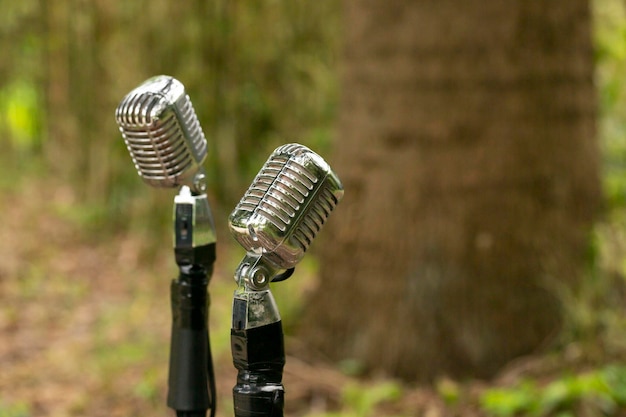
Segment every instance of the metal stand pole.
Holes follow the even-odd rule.
[[[176,262],[179,267],[179,277],[171,282],[171,300],[172,322],[167,405],[176,411],[177,417],[205,417],[208,409],[214,416],[216,405],[215,380],[210,345],[208,320],[209,296],[207,291],[216,255],[215,235],[206,195],[192,195],[189,189],[183,188],[175,200],[174,217],[174,241]]]
[[[282,417],[284,405],[284,387],[282,383],[283,370],[285,363],[284,340],[280,316],[272,294],[268,287],[276,271],[260,257],[248,254],[239,267],[235,278],[238,283],[238,287],[234,294],[231,336],[231,347],[234,365],[238,371],[237,382],[233,390],[234,412],[235,417]],[[284,273],[273,280],[283,280]]]
[[[181,267],[180,275],[177,280],[173,280],[171,286],[171,293],[172,323],[167,405],[177,411],[177,416],[205,416],[208,409],[215,408],[215,394],[214,379],[208,327],[208,311],[209,303],[207,289],[209,280],[205,268]]]

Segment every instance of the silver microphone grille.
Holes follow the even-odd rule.
[[[158,76],[149,79],[133,90],[122,100],[116,110],[116,120],[138,173],[147,184],[159,187],[173,187],[183,184],[190,185],[193,177],[200,168],[207,154],[207,143],[194,109],[182,83],[170,76]]]
[[[335,207],[343,196],[343,188],[339,179],[326,162],[318,155],[303,145],[295,144],[288,144],[275,149],[229,217],[229,226],[234,237],[246,250],[261,253],[280,268],[290,268],[299,262]]]

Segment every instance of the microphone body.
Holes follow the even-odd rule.
[[[282,383],[282,375],[285,362],[283,333],[280,315],[269,287],[269,283],[287,278],[301,259],[332,211],[343,196],[343,188],[338,178],[322,158],[306,147],[298,144],[288,144],[277,148],[271,155],[229,217],[229,228],[234,237],[247,251],[236,272],[235,277],[238,287],[234,294],[231,339],[233,362],[238,372],[237,383],[233,389],[233,396],[235,417],[269,416],[283,417],[284,389]],[[288,270],[277,277],[280,270]]]
[[[279,268],[286,269],[292,268],[299,262],[335,207],[343,196],[343,187],[339,179],[326,162],[318,155],[305,146],[297,144],[287,144],[276,149],[270,156],[230,216],[229,221],[230,230],[236,240],[249,252],[260,254]]]
[[[133,90],[123,99],[117,108],[115,115],[117,123],[138,173],[145,182],[154,187],[176,187],[180,185],[187,185],[194,188],[194,178],[207,154],[207,143],[194,109],[182,83],[170,76],[161,75],[149,79]]]

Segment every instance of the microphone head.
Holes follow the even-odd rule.
[[[200,170],[207,153],[207,143],[194,109],[182,83],[172,77],[161,75],[149,79],[133,90],[123,99],[117,108],[115,118],[138,173],[145,182],[155,187],[175,187],[181,185],[193,186],[194,175]]]
[[[229,217],[229,227],[235,239],[249,252],[259,253],[279,268],[288,269],[293,267],[299,262],[335,207],[343,196],[343,187],[339,179],[326,162],[318,155],[305,146],[297,144],[287,144],[276,149],[271,155],[253,181],[251,185]]]

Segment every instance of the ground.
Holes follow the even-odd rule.
[[[78,416],[111,417],[172,415],[165,405],[170,318],[169,303],[169,281],[177,272],[166,234],[161,242],[147,241],[146,234],[110,231],[84,223],[73,190],[63,185],[31,181],[5,190],[0,203],[0,292],[0,417],[48,416],[53,417]],[[411,386],[381,377],[359,379],[346,373],[347,367],[330,363],[307,349],[297,338],[286,336],[288,355],[284,378],[287,416],[319,415],[366,416],[377,414],[385,416],[476,417],[489,415],[479,406],[481,395],[494,387],[511,386],[524,377],[550,378],[561,371],[565,362],[581,363],[575,352],[560,358],[541,356],[519,359],[492,381],[453,381],[443,377],[432,386]],[[236,380],[229,349],[230,305],[234,288],[232,273],[242,252],[235,246],[224,244],[218,253],[219,261],[210,285],[211,303],[211,334],[218,391],[218,416],[232,416],[231,390]],[[287,303],[285,310],[295,308]]]

